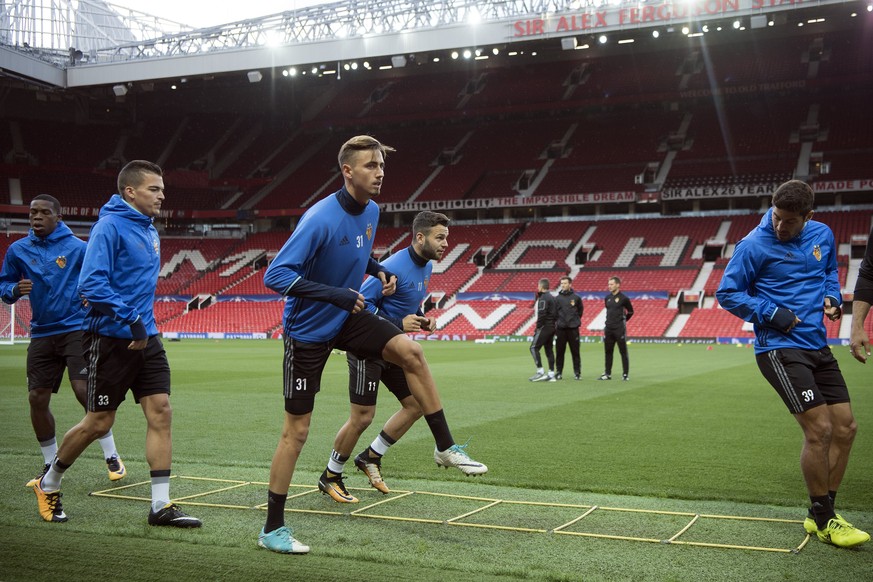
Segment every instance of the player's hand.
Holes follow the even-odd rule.
[[[428,318],[419,316],[415,314],[411,314],[404,317],[402,321],[403,325],[403,331],[407,333],[415,333],[423,330],[426,331],[428,330],[426,326],[428,322]]]
[[[420,328],[424,331],[428,331],[430,332],[435,331],[436,327],[436,318],[430,318],[424,317]]]
[[[140,351],[145,349],[148,343],[148,338],[144,339],[138,340],[132,340],[130,344],[128,345],[127,350]]]
[[[870,343],[869,337],[865,331],[861,328],[860,332],[853,332],[850,339],[850,352],[854,358],[863,364],[866,364],[867,358],[871,356]]]
[[[356,294],[356,301],[351,313],[355,314],[363,310],[365,306],[365,298],[358,292],[350,288],[350,292],[351,291]]]
[[[778,307],[771,318],[768,327],[776,329],[784,333],[788,333],[801,321],[794,312],[786,308]]]
[[[33,286],[32,280],[28,279],[22,279],[17,283],[15,287],[17,288],[16,295],[20,297],[21,296],[29,294],[32,290]]]
[[[390,278],[386,278],[386,274],[383,270],[378,273],[378,277],[381,281],[383,285],[382,294],[384,296],[389,296],[393,294],[396,290],[396,285],[397,277],[394,275],[390,275]]]
[[[831,298],[826,297],[824,301],[824,314],[828,317],[830,321],[836,321],[840,319],[842,312],[840,306],[831,304]]]

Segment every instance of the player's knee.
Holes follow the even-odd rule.
[[[52,393],[50,389],[35,389],[29,391],[28,398],[31,409],[43,411],[48,410]]]
[[[368,428],[372,424],[376,410],[372,407],[368,407],[368,410],[356,411],[350,417],[349,422],[354,428],[360,432],[362,432]]]
[[[172,409],[166,396],[162,399],[158,397],[151,396],[140,401],[146,420],[148,430],[160,432],[168,434],[171,429],[172,419]]]
[[[833,437],[833,425],[829,422],[819,422],[808,427],[804,432],[805,440],[812,445],[828,447],[830,444]]]
[[[852,418],[847,422],[837,425],[833,427],[833,439],[845,443],[852,443],[857,433],[857,422]]]
[[[426,359],[425,361],[423,350],[419,344],[410,340],[398,342],[394,355],[395,360],[390,360],[407,372],[411,371],[416,372],[426,367]]]
[[[285,445],[295,449],[299,452],[307,440],[309,431],[309,425],[301,423],[290,423],[292,424],[287,424],[283,430],[281,438]]]
[[[88,412],[82,422],[83,429],[85,429],[90,440],[95,440],[104,436],[112,428],[114,421],[114,414],[109,412]]]
[[[164,402],[160,403],[156,406],[151,407],[149,413],[149,419],[151,423],[169,426],[172,420],[172,409],[167,398]]]

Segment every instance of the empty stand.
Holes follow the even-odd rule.
[[[228,333],[268,333],[281,324],[284,304],[282,301],[269,301],[265,302],[222,302],[216,303],[205,309],[193,310],[181,316],[167,321],[159,327],[162,332],[197,333],[221,332]]]
[[[742,330],[744,321],[716,305],[711,308],[697,308],[692,311],[681,332],[681,338],[706,338],[727,337],[750,338],[754,337],[754,332]]]

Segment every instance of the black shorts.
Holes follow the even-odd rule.
[[[155,394],[170,394],[171,386],[170,368],[160,336],[150,336],[145,350],[129,350],[130,339],[113,338],[92,333],[85,332],[82,340],[88,371],[87,410],[92,412],[99,411],[116,410],[125,399],[128,390],[132,391],[136,404],[141,398]]]
[[[322,373],[333,348],[344,350],[364,359],[381,359],[384,346],[394,337],[404,332],[388,321],[368,311],[362,311],[349,316],[338,335],[330,341],[318,344],[301,342],[288,337],[284,339],[285,350],[283,360],[283,391],[285,399],[285,409],[288,413],[298,415],[307,414],[313,411],[315,394],[319,392]]]
[[[776,390],[792,414],[801,413],[818,406],[850,402],[848,390],[837,361],[833,356],[829,347],[818,350],[778,349],[756,355],[757,364],[763,375]]]
[[[380,380],[392,392],[400,402],[411,394],[403,369],[396,365],[381,359],[360,359],[348,352],[347,359],[349,370],[349,395],[351,403],[363,406],[375,406],[377,402],[378,388]]]
[[[62,382],[65,367],[70,380],[86,380],[87,372],[82,346],[82,331],[75,331],[66,333],[36,338],[32,338],[27,351],[27,384],[29,390],[50,388],[53,393],[57,393]]]

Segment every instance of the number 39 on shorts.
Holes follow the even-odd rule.
[[[805,402],[812,402],[815,398],[814,391],[812,390],[805,390],[801,392],[801,395]]]

